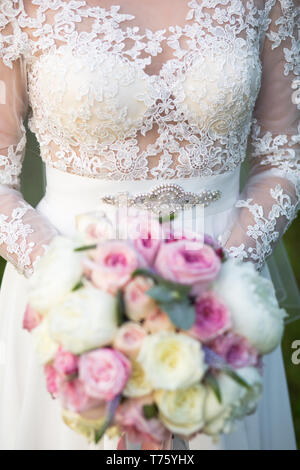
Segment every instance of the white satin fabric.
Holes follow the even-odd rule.
[[[0,297],[0,449],[31,450],[95,450],[116,449],[117,440],[106,437],[96,446],[88,444],[85,439],[69,429],[61,420],[59,403],[52,399],[46,390],[42,367],[37,362],[30,335],[22,329],[22,319],[27,300],[27,279],[16,271],[12,264],[8,264],[5,270]],[[217,443],[209,437],[200,435],[186,443],[177,439],[173,439],[173,448],[178,449],[188,445],[191,450],[199,449],[258,450],[296,449],[295,438],[285,375],[280,347],[265,359],[264,394],[256,413],[238,423],[235,431],[230,436],[222,436]],[[62,234],[73,235],[75,228],[74,221],[76,214],[101,209],[100,199],[104,194],[125,191],[132,193],[148,191],[160,181],[144,181],[116,182],[99,180],[62,172],[47,166],[47,181],[46,194],[36,208],[49,219]],[[226,232],[234,201],[238,198],[239,184],[239,168],[233,172],[212,177],[194,178],[174,180],[170,182],[179,184],[187,191],[220,190],[222,194],[220,200],[210,205],[204,212],[204,231],[214,237]],[[129,442],[129,449],[139,448]],[[270,276],[266,267],[262,274]]]

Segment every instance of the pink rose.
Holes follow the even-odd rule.
[[[60,384],[59,391],[59,397],[64,408],[77,413],[81,413],[90,409],[96,408],[102,405],[103,401],[90,396],[86,393],[85,386],[79,379],[68,381],[64,381]]]
[[[223,249],[219,243],[210,236],[206,234],[204,237],[204,243],[212,247],[217,255],[222,260],[223,260],[225,255]]]
[[[157,272],[163,277],[171,281],[195,286],[195,293],[199,287],[216,279],[221,268],[221,261],[210,246],[204,245],[200,242],[187,240],[180,240],[180,241],[162,244],[156,258],[154,266]]]
[[[175,327],[174,325],[167,314],[158,308],[156,308],[158,309],[149,315],[148,315],[143,324],[143,328],[149,333],[153,334],[162,331],[175,331]]]
[[[133,242],[136,249],[150,266],[153,264],[155,258],[162,241],[162,230],[159,222],[150,216],[146,216],[142,217],[138,217],[135,225],[134,226],[134,232],[137,235],[130,238],[134,240]],[[132,226],[134,224],[131,222]]]
[[[157,418],[146,419],[143,412],[143,406],[149,404],[153,404],[153,400],[151,396],[146,396],[136,399],[126,399],[118,408],[115,417],[115,422],[121,430],[127,432],[129,439],[133,442],[139,442],[143,440],[148,440],[156,443],[160,443],[164,440],[168,439],[170,433]]]
[[[164,243],[172,243],[177,242],[183,240],[198,242],[203,246],[204,241],[204,237],[201,233],[197,233],[189,230],[174,231],[174,228],[169,224],[171,223],[167,222],[162,224],[163,231],[164,235]]]
[[[48,364],[44,366],[44,372],[46,380],[46,384],[48,392],[52,395],[53,398],[56,398],[58,394],[59,385],[61,380],[60,376],[55,369],[52,364]]]
[[[230,313],[226,306],[212,290],[203,294],[196,299],[195,308],[195,322],[192,328],[187,333],[203,342],[209,341],[228,330],[232,325]]]
[[[134,321],[138,321],[144,319],[148,315],[153,312],[157,310],[157,305],[154,299],[147,295],[147,291],[154,286],[154,282],[149,278],[142,276],[137,276],[129,282],[126,286],[124,290],[124,299],[126,310],[127,315],[130,319]]]
[[[79,358],[73,354],[67,351],[65,351],[60,347],[57,352],[54,361],[53,365],[57,372],[61,374],[62,375],[69,375],[76,374],[78,371],[78,364]]]
[[[23,328],[30,332],[39,325],[42,320],[42,318],[40,314],[29,304],[28,304],[26,308],[23,320]]]
[[[113,347],[124,354],[129,357],[136,357],[140,349],[144,339],[147,334],[141,325],[133,322],[125,322],[118,330],[114,339],[113,343]]]
[[[111,241],[99,244],[92,255],[92,260],[88,259],[84,260],[85,273],[89,276],[94,285],[99,288],[107,291],[113,295],[130,280],[132,272],[136,269],[144,264],[141,258],[135,249],[124,242],[114,241]]]
[[[86,392],[93,397],[104,400],[111,400],[123,390],[131,374],[132,369],[131,364],[128,358],[120,352],[116,350],[108,348],[103,348],[81,355],[79,362],[79,377],[84,384]]]
[[[235,368],[238,368],[250,366],[257,366],[259,363],[259,359],[258,352],[250,345],[246,339],[231,332],[226,333],[226,334],[219,336],[212,341],[208,346],[214,351],[225,359],[228,364]]]

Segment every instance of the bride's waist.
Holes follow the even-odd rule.
[[[45,195],[38,205],[38,209],[50,218],[57,226],[62,223],[66,226],[70,225],[76,214],[107,208],[109,206],[103,202],[102,198],[107,195],[115,196],[119,193],[127,193],[131,197],[154,190],[162,184],[178,185],[183,192],[200,194],[204,191],[213,192],[218,192],[219,198],[209,203],[204,210],[206,216],[214,215],[232,208],[238,196],[239,190],[239,182],[240,166],[233,171],[218,175],[188,178],[168,179],[128,180],[120,181],[106,180],[82,176],[62,171],[48,165],[46,165],[46,190]]]

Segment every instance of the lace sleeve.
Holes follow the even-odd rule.
[[[5,0],[1,0],[0,15],[0,255],[14,264],[19,271],[28,277],[33,273],[34,264],[43,253],[47,245],[57,232],[48,221],[24,200],[20,191],[20,176],[25,149],[26,135],[23,120],[27,112],[26,76],[21,51],[20,41],[21,35],[16,28],[13,4]]]
[[[263,267],[265,260],[272,252],[273,248],[296,216],[299,207],[300,191],[299,175],[300,165],[300,7],[299,0],[270,0],[265,3],[270,5],[268,28],[264,39],[261,53],[262,73],[261,89],[254,109],[251,136],[250,168],[246,184],[239,199],[236,204],[234,225],[225,247],[230,255],[254,262],[260,271]]]

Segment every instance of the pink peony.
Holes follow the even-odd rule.
[[[92,254],[93,260],[87,259],[84,262],[85,274],[88,275],[95,286],[108,292],[113,295],[130,280],[132,272],[139,267],[144,264],[141,258],[135,249],[124,242],[114,241],[110,241],[105,243],[100,243]]]
[[[125,322],[118,330],[114,339],[113,343],[113,347],[124,354],[129,357],[136,357],[140,349],[144,339],[147,334],[141,325],[133,322]]]
[[[29,304],[28,304],[26,308],[23,320],[23,328],[30,332],[39,325],[42,320],[42,318],[40,314]]]
[[[53,398],[56,398],[58,394],[59,385],[61,380],[60,376],[55,369],[52,364],[48,364],[44,366],[44,372],[46,379],[46,384],[48,392],[52,395]]]
[[[118,408],[115,417],[115,421],[121,430],[128,433],[128,438],[133,442],[139,442],[144,440],[151,441],[159,444],[170,437],[170,433],[157,418],[146,419],[143,412],[143,405],[153,404],[153,400],[151,396],[147,396],[137,399],[126,399]]]
[[[208,346],[214,351],[225,359],[228,364],[235,368],[240,368],[250,366],[257,366],[259,363],[259,359],[258,352],[249,343],[245,338],[239,336],[232,332],[228,332],[214,339]]]
[[[67,351],[65,351],[60,347],[57,352],[53,365],[57,372],[61,374],[62,375],[69,375],[76,374],[78,371],[78,364],[79,358],[73,354]]]
[[[130,319],[134,321],[138,321],[143,319],[157,309],[157,305],[154,299],[147,295],[147,291],[152,287],[153,287],[154,283],[151,279],[143,276],[137,276],[129,282],[126,286],[124,290],[124,299],[126,310],[127,315]]]
[[[190,335],[195,337],[201,341],[206,342],[215,338],[215,337],[228,330],[232,325],[230,313],[226,306],[212,290],[203,294],[196,299],[195,310],[196,317],[195,318],[195,322],[192,328],[188,332]]]
[[[59,397],[62,403],[63,407],[69,410],[77,413],[81,413],[90,409],[100,407],[104,402],[91,396],[89,396],[86,392],[84,384],[78,379],[70,381],[64,381],[60,384],[59,391]]]
[[[158,308],[157,309],[157,310],[147,316],[143,324],[143,327],[147,332],[152,334],[157,333],[161,331],[175,331],[175,327],[174,325],[167,314]]]
[[[216,279],[221,268],[221,261],[212,248],[197,241],[183,240],[175,242],[162,244],[158,253],[154,266],[157,272],[163,277],[174,282],[195,286],[195,288],[200,287]]]
[[[79,377],[84,384],[86,392],[93,397],[104,400],[111,400],[123,390],[130,376],[132,369],[131,364],[128,358],[120,352],[116,350],[108,348],[103,348],[81,355],[79,362]]]

